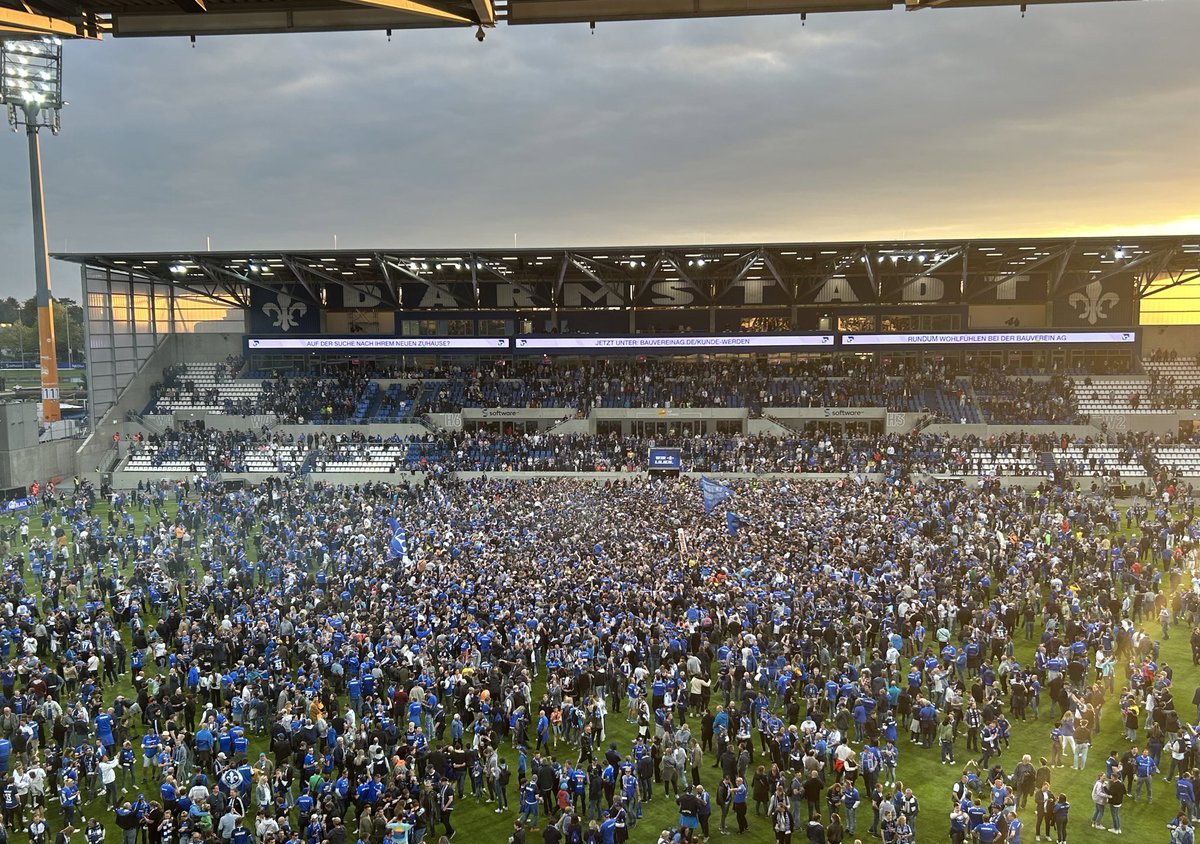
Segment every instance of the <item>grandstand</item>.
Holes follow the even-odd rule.
[[[869,472],[899,461],[910,470],[958,476],[1055,477],[1138,483],[1164,472],[1191,476],[1200,466],[1190,448],[1200,389],[1199,344],[1182,330],[1159,328],[1151,350],[1139,326],[1154,295],[1188,281],[1200,263],[1198,239],[1164,237],[638,247],[592,249],[205,253],[62,255],[81,266],[88,308],[93,435],[81,459],[119,479],[204,473],[253,480],[272,474],[360,480],[417,471],[642,471],[649,447],[682,443],[685,469],[694,471]],[[229,436],[181,445],[178,433],[198,424]],[[1153,438],[1135,443],[1121,439],[1135,430]]]

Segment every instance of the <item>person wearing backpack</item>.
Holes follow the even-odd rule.
[[[1186,813],[1180,812],[1168,825],[1171,829],[1171,844],[1195,844],[1195,839],[1193,829],[1191,824],[1191,820]]]

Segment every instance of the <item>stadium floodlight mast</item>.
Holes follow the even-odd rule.
[[[8,119],[15,133],[24,127],[28,140],[35,254],[36,296],[38,313],[42,414],[44,423],[61,420],[59,385],[55,342],[39,138],[40,129],[49,128],[56,136],[60,128],[60,111],[62,107],[62,42],[58,37],[0,40],[0,104],[7,105]]]

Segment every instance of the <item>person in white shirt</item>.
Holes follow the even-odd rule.
[[[119,758],[115,754],[110,758],[102,759],[98,764],[101,782],[105,792],[109,805],[115,810],[118,804],[117,799],[116,772],[119,765]]]
[[[28,768],[30,804],[32,806],[45,806],[45,793],[46,773],[40,762],[35,758],[33,764]]]
[[[197,783],[189,789],[188,794],[189,800],[194,804],[207,803],[210,794],[209,789],[201,783]]]
[[[261,842],[265,841],[268,835],[276,835],[281,831],[278,822],[268,812],[260,811],[255,826],[255,832],[257,840]]]

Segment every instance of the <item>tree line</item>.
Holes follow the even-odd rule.
[[[0,363],[11,364],[21,362],[31,368],[37,368],[39,364],[38,352],[39,346],[36,296],[22,301],[10,296],[0,301]],[[71,363],[81,366],[85,359],[86,351],[83,324],[83,309],[73,298],[63,297],[54,301],[54,318],[57,359],[61,365]]]

